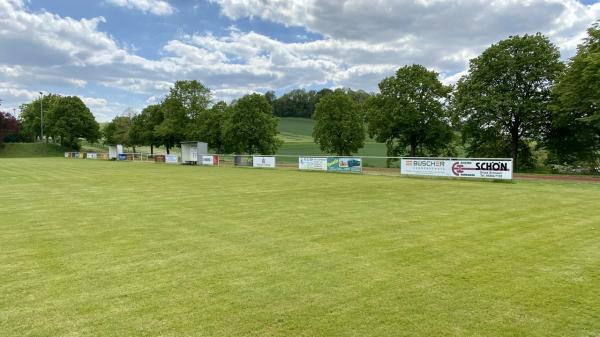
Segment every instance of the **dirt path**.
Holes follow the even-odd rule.
[[[514,179],[531,180],[545,180],[568,181],[576,181],[587,182],[600,183],[600,177],[587,176],[569,175],[554,175],[532,174],[522,174],[518,173],[514,175]]]
[[[600,177],[589,176],[581,175],[560,175],[542,174],[538,174],[514,173],[514,179],[519,180],[544,180],[565,181],[588,182],[596,183],[600,183]],[[401,174],[397,168],[381,168],[365,167],[364,170],[365,173],[378,174],[397,175]]]

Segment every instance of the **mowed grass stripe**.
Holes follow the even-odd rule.
[[[58,159],[0,159],[0,294],[0,331],[7,336],[383,336],[586,336],[600,334],[600,227],[600,187],[590,184],[539,182],[498,183],[314,173],[270,170],[182,166]]]

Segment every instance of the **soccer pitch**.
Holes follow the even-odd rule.
[[[244,168],[175,166],[157,164],[48,158],[44,159],[0,159],[0,336],[25,336],[600,336],[600,184],[527,181],[504,183],[335,174]]]

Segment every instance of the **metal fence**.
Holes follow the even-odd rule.
[[[219,166],[228,167],[249,167],[261,169],[301,170],[301,158],[313,158],[324,159],[323,162],[329,160],[331,165],[332,159],[341,159],[360,160],[360,164],[359,169],[352,170],[351,168],[345,169],[346,166],[339,167],[339,164],[336,169],[330,171],[353,173],[375,174],[396,175],[400,175],[399,161],[400,157],[359,156],[329,156],[325,155],[321,156],[309,155],[310,156],[298,155],[241,155],[219,154]],[[274,165],[270,167],[270,163],[264,163],[264,158],[274,158]],[[304,168],[308,171],[327,171],[326,166],[322,169],[316,168]],[[259,160],[258,164],[255,160]],[[249,158],[253,159],[251,162]]]
[[[208,154],[203,156],[198,157],[198,165],[209,166],[240,167],[245,167],[297,170],[299,169],[300,158],[322,158],[326,160],[332,158],[341,158],[356,159],[360,160],[360,173],[375,174],[394,174],[399,175],[399,157],[359,156],[318,156],[312,155],[308,156],[300,155],[244,155],[222,154]],[[65,158],[74,159],[88,159],[151,162],[164,163],[164,154],[136,153],[126,153],[120,154],[115,158],[109,158],[108,153],[92,152],[65,152]],[[273,163],[263,163],[255,164],[253,158],[260,158],[261,161],[273,158]],[[219,158],[215,160],[202,163],[202,157],[208,157]]]
[[[196,165],[203,166],[241,167],[260,169],[318,171],[380,175],[391,175],[396,176],[401,174],[431,176],[473,178],[507,180],[511,180],[513,171],[511,158],[497,158],[411,157],[357,156],[347,156],[260,155],[205,154],[198,155],[195,162],[182,162],[181,157],[174,154],[169,155],[141,153],[128,153],[118,154],[116,158],[111,158],[105,153],[66,152],[64,157],[75,159],[108,159],[125,161]]]

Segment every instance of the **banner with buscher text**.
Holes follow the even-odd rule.
[[[512,159],[473,159],[469,158],[447,159],[425,158],[401,158],[400,170],[402,175],[434,176],[447,177],[470,178],[486,179],[505,180],[512,180],[513,176],[513,166]]]

